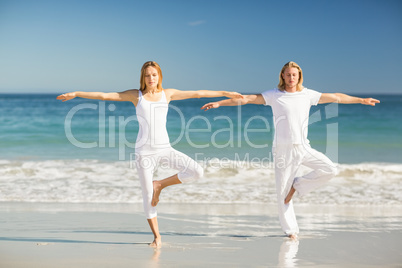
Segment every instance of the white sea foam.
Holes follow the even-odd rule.
[[[105,162],[93,160],[64,160],[28,161],[0,160],[0,202],[57,202],[80,203],[142,203],[141,191],[136,170],[129,162]],[[274,171],[271,163],[255,163],[214,159],[200,164],[204,166],[205,174],[204,178],[196,182],[174,186],[166,189],[161,196],[161,202],[178,203],[254,203],[276,204],[276,199]],[[303,204],[309,204],[382,205],[402,204],[402,164],[363,163],[351,165],[343,164],[339,165],[339,175],[324,187],[301,198],[296,198],[297,202]],[[174,170],[159,169],[155,175],[155,179],[162,179],[167,176],[174,174]],[[300,170],[301,174],[309,170]]]

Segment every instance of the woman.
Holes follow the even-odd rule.
[[[321,186],[336,175],[337,169],[330,159],[323,154],[311,148],[307,136],[308,119],[310,107],[314,105],[333,102],[346,104],[357,103],[374,106],[380,101],[370,98],[358,98],[339,93],[322,93],[302,87],[303,77],[301,68],[294,62],[288,62],[283,67],[279,75],[279,83],[278,88],[266,91],[261,94],[246,95],[240,100],[225,100],[206,104],[201,108],[205,110],[222,106],[229,106],[249,104],[257,104],[268,105],[272,107],[275,132],[273,144],[273,153],[275,165],[275,174],[280,224],[284,232],[292,239],[296,239],[299,230],[294,211],[292,199],[295,192],[302,196]],[[298,169],[301,165],[310,167],[313,171],[300,177],[295,177]]]
[[[182,91],[175,89],[162,89],[162,72],[160,67],[155,61],[148,61],[141,67],[140,90],[133,89],[118,93],[86,92],[74,92],[62,94],[56,98],[59,100],[66,101],[78,97],[92,99],[115,101],[128,101],[133,103],[136,108],[136,112],[139,124],[139,131],[135,145],[136,157],[135,161],[141,185],[142,191],[144,210],[150,227],[154,235],[154,240],[150,245],[153,247],[161,247],[161,238],[158,227],[156,205],[158,204],[161,191],[166,187],[173,185],[198,179],[203,176],[203,169],[191,158],[171,147],[166,127],[166,120],[169,102],[173,100],[180,100],[192,98],[215,97],[242,98],[241,94],[235,92],[202,90],[196,91]],[[177,174],[159,181],[152,181],[153,174],[158,166],[163,163],[170,167],[179,171]]]

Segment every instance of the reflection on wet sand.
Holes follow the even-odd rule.
[[[297,259],[295,258],[298,252],[299,240],[285,240],[281,245],[279,254],[278,259],[278,267],[297,267]]]

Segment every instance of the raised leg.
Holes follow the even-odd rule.
[[[178,178],[178,175],[176,174],[172,176],[162,180],[157,181],[153,181],[153,195],[151,205],[155,207],[158,203],[160,194],[163,189],[169,186],[177,184],[181,184],[181,182]]]
[[[289,204],[289,203],[291,200],[293,196],[296,191],[294,187],[292,186],[286,197],[284,201],[285,204]]]

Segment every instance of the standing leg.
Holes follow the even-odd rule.
[[[140,181],[142,191],[143,203],[144,211],[148,221],[148,223],[154,235],[154,241],[150,245],[154,247],[161,247],[161,237],[159,231],[157,219],[157,213],[156,208],[151,205],[153,193],[153,185],[152,180],[156,164],[157,157],[150,155],[148,156],[137,156],[135,163]]]
[[[154,241],[149,245],[152,247],[156,248],[160,248],[162,244],[161,241],[161,236],[160,236],[158,224],[157,217],[154,217],[150,219],[147,219],[149,225],[154,235]]]
[[[292,144],[288,146],[277,146],[274,151],[275,172],[278,207],[279,218],[282,229],[290,238],[295,238],[299,231],[292,200],[285,204],[285,199],[291,188],[297,171],[300,165],[302,157]]]

